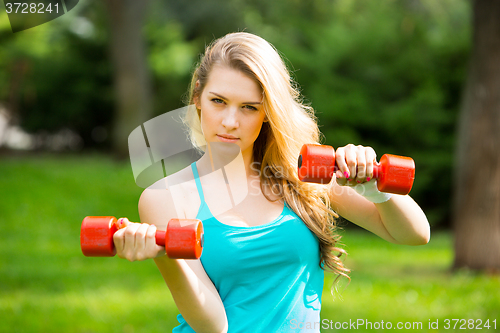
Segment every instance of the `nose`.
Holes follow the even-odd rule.
[[[238,108],[236,107],[227,107],[223,114],[222,125],[227,128],[232,129],[232,128],[236,128],[239,126],[238,113]]]

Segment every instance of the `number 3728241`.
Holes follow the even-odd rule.
[[[468,330],[483,329],[487,330],[492,329],[496,330],[497,326],[496,318],[491,321],[488,319],[484,321],[480,319],[444,319],[444,329],[461,329]]]
[[[56,2],[52,7],[52,3],[45,4],[43,3],[36,3],[14,2],[16,3],[9,2],[4,3],[6,7],[6,11],[9,15],[10,13],[23,14],[42,14],[56,12],[54,13],[59,13],[59,4]]]

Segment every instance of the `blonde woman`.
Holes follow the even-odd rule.
[[[321,299],[324,270],[329,270],[346,277],[348,270],[339,258],[344,251],[337,247],[336,218],[340,215],[390,242],[415,245],[428,243],[430,235],[428,221],[419,206],[408,196],[380,194],[373,187],[373,166],[376,159],[375,151],[369,147],[349,145],[336,149],[337,179],[326,185],[302,183],[297,178],[297,159],[303,143],[319,143],[320,135],[312,108],[301,104],[300,96],[279,54],[268,42],[253,34],[241,32],[229,34],[215,41],[208,47],[193,75],[189,98],[193,107],[186,117],[193,143],[200,147],[206,146],[204,155],[190,166],[168,177],[165,183],[178,185],[164,190],[145,189],[139,201],[140,224],[127,222],[127,227],[117,232],[114,237],[118,255],[131,261],[153,258],[167,285],[180,312],[179,325],[172,332],[294,332],[299,325],[311,327],[310,332],[319,332]],[[174,260],[165,256],[164,248],[156,245],[154,237],[157,226],[174,217],[197,218],[203,221],[205,232],[205,246],[200,260]],[[230,144],[239,148],[245,172],[231,175],[233,169],[226,170],[226,179],[239,177],[239,185],[230,187],[234,198],[241,192],[244,199],[229,209],[220,209],[220,200],[229,189],[211,176],[216,155],[209,148],[218,143]],[[370,195],[362,196],[352,188],[359,183],[368,186]]]

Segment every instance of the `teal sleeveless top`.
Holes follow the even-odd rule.
[[[224,305],[228,321],[228,333],[251,332],[255,333],[294,332],[319,332],[321,297],[323,288],[324,272],[320,266],[320,253],[318,240],[299,217],[285,203],[282,213],[273,221],[263,225],[248,227],[231,226],[218,221],[212,214],[205,201],[195,162],[191,164],[201,202],[197,217],[203,222],[204,232],[204,248],[200,260],[206,272],[215,286]],[[172,332],[194,332],[180,314],[176,317],[180,324]],[[316,327],[310,330],[298,329],[306,327]]]

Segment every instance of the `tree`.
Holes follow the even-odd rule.
[[[474,0],[473,5],[473,46],[465,88],[459,122],[454,201],[455,253],[454,268],[467,268],[500,272],[500,60],[500,0]]]
[[[118,156],[123,157],[128,156],[128,136],[133,129],[152,117],[152,108],[151,87],[146,58],[145,44],[142,32],[143,23],[148,1],[124,0],[106,0],[108,14],[110,18],[111,40],[111,57],[115,68],[116,112],[113,128],[113,146]]]

